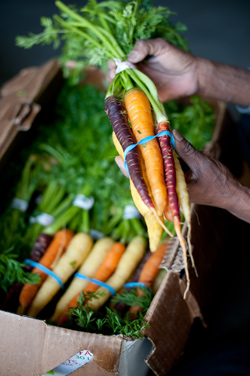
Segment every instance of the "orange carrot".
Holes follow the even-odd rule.
[[[47,268],[52,269],[53,264],[56,262],[66,249],[68,245],[74,234],[71,230],[65,229],[58,231],[55,235],[53,239],[39,263]],[[23,287],[19,297],[19,307],[17,311],[18,314],[24,314],[25,310],[29,307],[38,290],[47,277],[47,274],[38,268],[36,266],[32,271],[32,273],[40,274],[40,283],[31,285],[27,283]]]
[[[139,145],[146,167],[146,172],[156,206],[157,212],[160,217],[163,213],[167,203],[167,192],[164,179],[164,172],[163,161],[159,145],[157,139],[154,139],[142,145]],[[133,132],[137,142],[146,137],[155,135],[154,122],[152,114],[150,102],[144,92],[136,87],[125,92],[124,103]]]
[[[125,245],[119,242],[115,242],[108,252],[103,262],[95,274],[93,278],[99,281],[105,282],[111,275],[115,270],[118,264],[121,257],[125,250]],[[67,306],[65,311],[58,317],[57,324],[61,326],[67,322],[69,315],[69,309],[76,306],[81,295],[81,291],[73,298]],[[86,287],[82,292],[92,292],[96,291],[100,286],[96,283],[90,281]]]
[[[168,240],[164,240],[159,246],[157,250],[153,253],[145,264],[141,272],[138,282],[142,283],[148,288],[151,290],[155,279],[159,271],[159,267],[162,261],[166,251],[168,243]],[[140,312],[142,308],[139,306],[133,306],[129,309],[129,313],[133,316]],[[142,289],[137,289],[137,295],[142,297],[144,293],[143,293]]]

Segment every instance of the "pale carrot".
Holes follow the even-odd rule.
[[[148,180],[156,206],[156,210],[159,216],[161,217],[167,204],[167,193],[164,178],[164,172],[162,156],[158,142],[156,138],[146,143],[139,146],[145,163],[147,176]],[[137,88],[132,88],[125,93],[124,98],[124,102],[128,115],[129,120],[136,140],[138,142],[144,138],[150,136],[155,136],[155,130],[153,117],[150,103],[145,93],[141,90]]]
[[[57,232],[42,258],[41,258],[39,263],[49,269],[51,269],[53,264],[57,258],[63,254],[72,238],[74,234],[71,230],[64,229]],[[29,306],[40,287],[43,283],[47,277],[47,274],[41,270],[36,266],[32,271],[32,272],[40,275],[40,282],[37,284],[25,284],[22,289],[19,298],[19,307],[17,311],[18,314],[24,314],[25,311]]]
[[[111,275],[115,270],[121,257],[125,250],[125,245],[119,242],[115,242],[108,252],[103,262],[93,277],[95,280],[105,282]],[[57,321],[57,324],[61,326],[67,322],[69,315],[69,309],[76,306],[81,295],[82,291],[86,293],[88,292],[92,292],[96,291],[99,287],[98,283],[89,282],[85,288],[73,298],[67,306],[64,312],[60,316]]]
[[[93,244],[93,240],[88,234],[84,233],[77,233],[71,240],[64,254],[60,258],[53,270],[56,276],[60,278],[61,282],[64,284],[75,271],[76,271],[86,258],[91,250]],[[40,312],[52,299],[60,289],[60,285],[57,280],[53,276],[49,276],[39,290],[37,294],[32,302],[30,307],[28,311],[28,316],[36,317]]]
[[[89,281],[88,278],[93,278],[96,272],[103,262],[105,258],[107,253],[114,244],[114,240],[109,237],[105,237],[98,240],[94,245],[90,253],[85,261],[79,269],[78,273],[86,277],[86,279],[75,277],[67,289],[58,302],[56,306],[55,311],[51,319],[56,322],[58,318],[64,311],[71,300],[80,292],[86,287]]]
[[[184,215],[188,230],[187,236],[188,246],[188,252],[190,256],[193,267],[197,276],[197,271],[195,265],[192,253],[191,240],[190,241],[191,233],[191,214],[189,201],[189,197],[186,183],[183,171],[178,158],[174,152],[173,154],[174,159],[176,174],[176,190],[178,195],[179,203],[182,209]],[[187,250],[185,241],[179,229],[177,228],[179,235],[178,237],[183,251],[185,270],[187,282],[187,287],[185,291],[184,296],[185,297],[190,285],[189,268],[188,270]]]

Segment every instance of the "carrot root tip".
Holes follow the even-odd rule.
[[[157,213],[154,209],[151,209],[160,225],[161,225],[163,229],[167,232],[170,237],[174,237],[174,236],[167,228],[164,224],[159,217]]]

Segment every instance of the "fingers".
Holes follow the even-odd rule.
[[[108,62],[108,72],[106,76],[107,82],[110,84],[115,77],[116,73],[116,65],[114,61],[110,60]]]
[[[198,167],[200,161],[203,160],[203,155],[196,149],[181,135],[177,129],[174,129],[173,132],[172,131],[175,141],[176,151],[177,153],[183,160],[192,170],[196,170],[196,167]]]
[[[121,171],[125,177],[129,178],[129,176],[125,168],[123,159],[119,156],[117,156],[116,158],[115,156],[115,161]]]
[[[137,41],[133,49],[128,56],[128,60],[132,63],[138,63],[145,59],[148,55],[153,55],[157,56],[161,55],[166,48],[167,48],[168,44],[165,40],[160,38],[155,38],[157,39],[149,40],[151,39],[145,40],[141,40]]]

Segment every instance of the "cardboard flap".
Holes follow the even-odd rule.
[[[1,88],[0,111],[0,158],[2,158],[6,151],[16,138],[19,131],[25,131],[29,130],[33,123],[35,118],[41,109],[40,103],[37,103],[44,92],[60,70],[57,60],[52,60],[41,67],[37,68],[32,67],[21,71],[19,74],[9,81]]]
[[[92,362],[96,364],[90,368],[97,368],[104,371],[98,374],[108,375],[111,371],[114,375],[118,372],[120,352],[121,354],[122,339],[117,336],[106,336],[75,331],[47,325],[42,321],[0,311],[0,317],[1,323],[0,334],[1,338],[9,339],[0,342],[0,364],[4,365],[4,370],[0,368],[0,376],[16,375],[35,376],[44,374],[62,363],[80,351],[89,350],[94,356],[91,362],[84,367],[87,371]],[[81,374],[79,369],[76,374]]]
[[[17,101],[23,101],[35,102],[53,79],[56,75],[60,69],[58,61],[53,59],[40,67],[30,67],[26,69],[20,71],[20,73],[16,76],[3,85],[1,89],[1,96],[4,97],[15,96]]]
[[[182,354],[190,331],[194,316],[199,315],[199,310],[195,313],[183,298],[183,294],[185,287],[183,286],[184,282],[180,280],[178,273],[169,271],[167,275],[151,304],[151,305],[146,315],[146,319],[151,326],[145,330],[143,334],[151,340],[154,346],[154,350],[147,360],[149,367],[154,370],[155,374],[161,376],[166,374],[173,366]],[[192,301],[191,296],[190,292],[190,300]],[[189,313],[191,309],[192,314]]]

